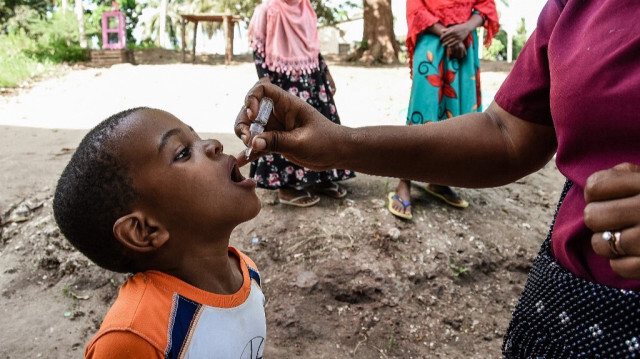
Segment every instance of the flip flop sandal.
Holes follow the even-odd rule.
[[[305,191],[305,194],[301,196],[296,197],[289,200],[283,199],[278,196],[278,199],[280,203],[298,207],[308,207],[312,206],[316,204],[320,201],[320,198],[316,196],[311,195],[308,191]],[[309,198],[314,198],[315,196],[315,199],[311,201],[307,202],[303,202],[299,200]]]
[[[388,210],[394,215],[400,218],[407,219],[412,219],[412,214],[403,213],[406,209],[408,207],[411,205],[411,201],[404,201],[394,192],[390,192],[388,195],[389,204],[388,205]],[[396,200],[402,204],[403,208],[403,212],[398,211],[394,209],[392,205],[394,200]]]
[[[428,185],[423,188],[429,194],[442,200],[446,203],[454,207],[459,208],[465,208],[469,206],[469,203],[465,200],[462,199],[453,192],[454,195],[437,192],[434,190],[430,189]]]
[[[335,199],[339,199],[345,197],[347,194],[347,190],[343,187],[339,186],[337,183],[333,182],[331,187],[319,188],[317,188],[316,191],[322,194]]]

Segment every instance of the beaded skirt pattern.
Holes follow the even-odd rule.
[[[502,348],[503,355],[507,358],[640,358],[640,296],[638,292],[618,289],[597,284],[577,277],[559,265],[551,253],[551,235],[555,221],[555,215],[550,230],[533,265],[505,336]],[[558,209],[573,183],[567,180],[558,205]]]

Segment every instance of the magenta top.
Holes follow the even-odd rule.
[[[595,254],[590,244],[592,233],[584,224],[584,188],[587,178],[594,172],[612,167],[623,162],[640,163],[640,0],[549,0],[541,13],[536,30],[526,44],[513,69],[496,95],[495,100],[506,111],[524,120],[540,124],[554,126],[558,142],[556,164],[561,173],[574,183],[559,209],[552,236],[552,251],[559,263],[576,275],[594,282],[623,289],[640,290],[640,281],[624,279],[612,271],[608,259]]]

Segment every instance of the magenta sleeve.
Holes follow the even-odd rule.
[[[526,43],[518,58],[512,70],[496,94],[495,100],[498,105],[511,114],[523,120],[540,124],[553,125],[550,106],[550,72],[547,48],[557,20],[563,8],[562,2],[558,0],[550,0],[543,9],[539,17],[536,29]]]

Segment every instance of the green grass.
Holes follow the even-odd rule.
[[[5,56],[3,53],[0,57],[0,87],[16,87],[22,82],[38,75],[45,73],[51,66],[48,64],[42,64],[24,55],[12,56]]]
[[[25,49],[27,51],[33,48],[34,42],[23,35],[0,35],[0,87],[15,87],[24,81],[47,72],[52,66],[50,61],[40,62],[24,53]]]

